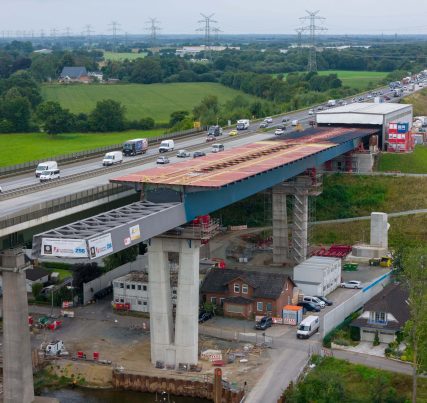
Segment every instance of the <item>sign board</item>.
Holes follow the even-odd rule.
[[[113,247],[112,243],[111,234],[109,233],[88,240],[88,244],[89,254],[90,259],[93,259],[101,257],[113,252]]]
[[[130,238],[132,241],[140,239],[141,235],[140,232],[140,228],[139,224],[135,224],[137,225],[132,226],[129,228]]]
[[[88,252],[85,240],[75,239],[70,239],[48,238],[42,238],[41,255],[44,256],[69,257],[76,258],[84,258],[88,256]]]

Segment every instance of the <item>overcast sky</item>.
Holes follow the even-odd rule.
[[[293,34],[295,29],[304,23],[298,19],[305,15],[305,10],[320,10],[319,14],[327,19],[319,22],[320,26],[327,27],[330,34],[394,34],[427,33],[427,0],[322,0],[218,0],[214,1],[186,0],[18,0],[0,0],[0,31],[28,31],[33,30],[38,34],[42,28],[47,35],[53,29],[63,32],[66,27],[70,27],[73,33],[80,34],[86,24],[91,24],[96,33],[108,33],[108,25],[114,20],[121,24],[122,33],[142,33],[146,20],[150,17],[156,17],[160,22],[162,33],[193,34],[198,27],[199,13],[210,14],[214,13],[220,29],[227,34],[254,33]]]

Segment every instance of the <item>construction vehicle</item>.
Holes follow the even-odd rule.
[[[382,258],[381,256],[380,265],[381,267],[385,267],[388,268],[392,266],[392,258],[387,256],[383,256]]]

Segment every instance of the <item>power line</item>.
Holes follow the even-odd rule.
[[[88,48],[90,48],[91,44],[91,34],[95,32],[92,30],[92,26],[89,24],[88,24],[84,26],[84,31],[81,33],[85,36]]]
[[[217,23],[217,21],[212,18],[215,14],[212,14],[208,16],[202,13],[200,14],[203,18],[204,19],[198,21],[199,24],[203,24],[205,25],[195,30],[198,31],[204,32],[204,38],[205,48],[207,52],[208,58],[210,60],[212,59],[211,50],[211,34],[213,30],[216,27],[212,27],[212,23]]]
[[[222,30],[217,27],[213,27],[215,28],[212,28],[212,32],[214,32],[215,36],[215,41],[217,41],[218,43],[219,37],[219,33],[223,32]]]
[[[159,21],[155,18],[150,17],[147,22],[146,21],[147,26],[146,30],[149,31],[151,47],[152,46],[154,47],[157,41],[157,37],[158,33],[161,29],[159,25]]]
[[[111,28],[110,27],[109,31],[112,31],[113,39],[113,52],[117,51],[116,50],[117,42],[117,32],[120,31],[120,25],[117,21],[112,21],[109,25]]]
[[[327,29],[325,27],[321,27],[316,25],[316,21],[324,20],[326,18],[318,16],[319,10],[312,12],[306,10],[307,16],[301,17],[300,16],[300,20],[304,21],[309,20],[309,25],[298,28],[303,32],[309,32],[309,44],[310,46],[308,63],[307,70],[310,71],[317,71],[316,46],[316,32],[326,31]]]

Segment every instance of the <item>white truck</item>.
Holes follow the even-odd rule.
[[[297,338],[306,339],[318,331],[320,324],[319,317],[317,316],[311,315],[307,317],[298,325],[297,334]]]
[[[174,140],[163,140],[160,145],[159,148],[159,153],[165,153],[163,152],[173,151],[174,149]]]
[[[48,161],[40,163],[39,163],[36,169],[35,174],[36,177],[39,177],[43,171],[51,171],[56,170],[58,169],[58,165],[56,161]]]
[[[247,119],[241,119],[237,121],[237,124],[236,129],[239,130],[245,130],[249,129],[250,123],[251,122]]]
[[[335,107],[336,105],[336,100],[332,99],[333,100],[328,100],[327,105],[329,107]]]
[[[105,166],[110,166],[116,164],[122,163],[123,161],[123,155],[121,151],[114,151],[106,153],[102,161],[104,167]]]

